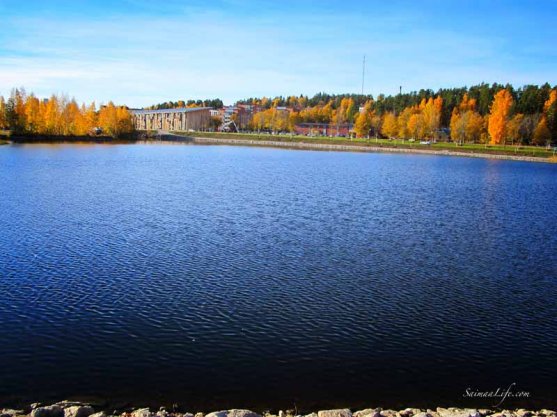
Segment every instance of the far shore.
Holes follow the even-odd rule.
[[[259,136],[252,138],[238,136],[234,138],[234,134],[189,133],[172,133],[166,132],[159,135],[161,140],[180,141],[202,144],[275,147],[293,149],[332,151],[367,152],[396,153],[467,157],[532,162],[557,163],[557,158],[550,156],[532,156],[512,154],[512,149],[506,153],[488,148],[489,152],[481,152],[477,150],[463,150],[437,149],[423,145],[402,145],[385,143],[384,139],[378,146],[373,138],[368,141],[355,141],[351,143],[347,140],[339,140],[327,138],[314,138],[300,139],[299,137]],[[336,141],[340,143],[330,143]]]
[[[415,154],[464,157],[546,163],[557,163],[557,157],[554,153],[543,148],[521,147],[485,147],[481,145],[470,145],[458,146],[446,143],[431,145],[421,145],[417,143],[397,141],[389,141],[382,139],[357,140],[344,138],[306,137],[283,135],[268,135],[201,132],[143,132],[139,131],[127,137],[117,139],[107,136],[29,136],[15,135],[6,140],[0,139],[0,145],[12,143],[87,143],[120,144],[143,142],[162,141],[220,145],[273,147],[279,148],[307,150],[361,152]],[[534,154],[529,157],[528,153]]]

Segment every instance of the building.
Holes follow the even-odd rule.
[[[248,128],[248,126],[254,114],[262,110],[258,107],[260,106],[243,104],[239,104],[235,107],[237,107],[237,118],[236,123],[239,129],[244,129]]]
[[[339,136],[348,137],[354,125],[350,123],[337,124],[331,123],[300,123],[296,124],[294,128],[297,135],[312,136]]]
[[[168,109],[152,110],[134,109],[130,110],[133,118],[134,126],[136,130],[157,130],[178,131],[201,130],[209,128],[211,123],[211,119],[210,108],[204,107],[193,107],[191,108],[182,108]]]

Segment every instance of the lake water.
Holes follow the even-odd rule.
[[[496,400],[465,398],[466,389],[486,391],[516,383],[515,390],[530,391],[530,399],[505,401],[505,406],[557,406],[554,389],[557,372],[557,165],[433,156],[300,151],[243,147],[160,144],[156,145],[13,145],[0,147],[0,405],[75,398],[106,399],[113,404],[159,405],[177,403],[191,411],[238,407],[307,410],[324,407],[469,405],[479,407],[492,405]]]

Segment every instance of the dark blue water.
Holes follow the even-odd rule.
[[[518,390],[530,391],[531,397],[514,404],[553,407],[557,356],[557,165],[430,156],[321,152],[215,146],[162,145],[23,145],[0,147],[0,404],[69,398],[90,398],[150,405],[177,403],[192,411],[236,406],[257,409],[380,406],[492,405],[493,401],[464,398],[465,389],[489,390],[515,383]]]

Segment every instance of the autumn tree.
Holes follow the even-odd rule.
[[[8,127],[6,113],[6,105],[5,100],[3,96],[0,96],[0,129],[7,129]]]
[[[25,128],[27,132],[34,133],[40,133],[43,129],[43,120],[40,107],[41,107],[40,100],[31,94],[27,99],[25,103],[25,108],[26,124]]]
[[[508,90],[503,89],[496,94],[492,103],[488,120],[488,130],[490,138],[490,144],[495,145],[504,144],[505,133],[509,117],[509,114],[513,104],[513,100],[512,96]]]
[[[400,113],[397,119],[398,132],[397,134],[398,138],[407,139],[411,138],[411,132],[409,128],[409,121],[412,115],[413,115],[415,111],[412,107],[407,107]]]
[[[420,106],[420,110],[422,115],[423,127],[423,136],[430,138],[436,138],[438,130],[440,126],[441,115],[443,103],[443,99],[439,96],[434,99],[430,97],[424,104]]]
[[[88,106],[84,104],[80,105],[73,99],[69,100],[66,96],[53,95],[47,99],[39,99],[32,93],[27,95],[24,89],[14,89],[7,102],[0,95],[0,128],[9,129],[19,134],[46,135],[81,136],[89,134],[99,123],[99,119],[102,119],[103,127],[106,132],[116,137],[133,131],[133,126],[131,114],[125,107],[116,107],[111,103],[103,110],[102,115],[98,115],[94,103]]]
[[[103,130],[103,132],[107,133],[115,138],[121,137],[123,135],[131,133],[133,130],[133,125],[130,112],[125,107],[121,106],[115,106],[111,101],[105,106],[103,106],[99,112],[98,120],[100,126]]]
[[[550,143],[551,139],[551,133],[547,125],[547,120],[545,116],[541,116],[540,120],[533,133],[533,139],[532,137],[533,144],[543,146]]]
[[[372,102],[368,101],[365,105],[363,111],[356,115],[354,130],[358,138],[360,138],[369,136],[372,125],[373,116],[372,106]]]
[[[469,99],[467,94],[465,94],[460,104],[454,107],[450,121],[450,130],[452,139],[456,142],[460,144],[467,142],[475,143],[480,141],[484,127],[484,119],[479,113],[475,111],[476,107],[476,101],[473,99]]]
[[[333,121],[334,123],[339,124],[349,123],[353,122],[357,111],[355,103],[353,99],[344,97],[341,101],[338,110],[337,108],[336,116]]]
[[[507,125],[505,137],[506,142],[508,141],[512,145],[522,140],[522,132],[521,127],[524,119],[524,115],[519,113],[510,118]]]
[[[52,95],[48,100],[45,105],[44,111],[42,113],[44,131],[43,133],[50,135],[57,135],[61,134],[60,125],[60,116],[59,101],[57,95]]]
[[[557,89],[552,89],[547,100],[544,104],[544,115],[547,119],[546,124],[549,130],[552,137],[553,142],[557,142]]]
[[[397,136],[398,132],[397,118],[393,112],[389,112],[384,114],[381,130],[382,135],[389,138],[393,138]]]
[[[418,139],[423,139],[425,132],[425,124],[423,116],[421,112],[413,112],[410,116],[407,123],[407,133],[411,138]]]

